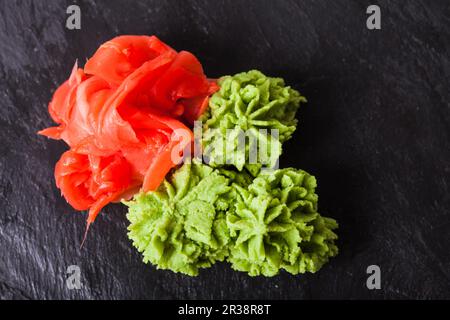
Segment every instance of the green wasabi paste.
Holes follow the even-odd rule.
[[[333,231],[338,226],[335,220],[321,216],[317,211],[316,179],[305,171],[291,168],[261,173],[247,189],[233,183],[237,193],[234,212],[227,214],[227,225],[234,240],[230,248],[230,255],[228,259],[234,269],[247,272],[252,276],[260,275],[275,276],[282,268],[293,274],[308,272],[316,272],[331,257],[335,256],[338,250],[333,241],[338,238]]]
[[[209,107],[201,118],[203,122],[203,141],[204,153],[210,165],[214,167],[219,167],[225,164],[233,165],[240,171],[245,167],[254,174],[258,174],[261,164],[271,167],[281,154],[281,144],[291,137],[296,128],[297,122],[295,115],[301,103],[307,101],[299,92],[284,84],[284,79],[269,77],[256,70],[252,70],[231,76],[225,76],[219,79],[220,90],[210,98]],[[260,154],[259,150],[268,150]],[[250,153],[254,156],[253,162]]]
[[[129,208],[127,217],[130,222],[128,236],[141,254],[145,263],[149,262],[159,268],[194,276],[198,274],[200,268],[209,267],[217,261],[228,261],[233,269],[247,273],[251,276],[275,276],[281,269],[293,274],[318,271],[329,259],[339,253],[335,241],[338,237],[333,231],[339,226],[334,219],[321,216],[318,212],[318,196],[316,192],[316,179],[305,171],[292,168],[273,170],[261,170],[261,163],[248,164],[249,151],[253,148],[250,140],[242,151],[234,141],[239,131],[249,131],[255,134],[257,144],[272,147],[270,157],[280,155],[282,144],[291,137],[296,128],[295,114],[301,102],[307,101],[297,91],[285,85],[282,79],[268,77],[255,70],[231,76],[222,77],[219,81],[220,90],[211,97],[208,109],[202,117],[204,124],[204,134],[202,143],[209,160],[209,164],[203,164],[196,160],[184,164],[170,173],[157,191],[137,194],[132,201],[124,202]],[[273,136],[269,129],[278,129],[278,134]],[[268,134],[261,134],[259,129],[266,129]],[[233,143],[224,146],[226,138]],[[230,136],[225,135],[227,130],[231,132]]]
[[[157,191],[136,195],[132,201],[124,202],[129,208],[127,217],[130,222],[128,236],[133,241],[133,245],[143,254],[144,263],[150,262],[160,269],[167,269],[193,276],[198,274],[198,269],[211,266],[217,260],[222,261],[228,255],[229,233],[226,224],[226,213],[233,203],[229,198],[230,190],[229,179],[205,165],[197,163],[185,164],[166,179]]]

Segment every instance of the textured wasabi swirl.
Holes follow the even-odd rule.
[[[261,165],[273,166],[281,153],[281,144],[291,137],[296,128],[297,122],[295,115],[301,102],[306,102],[305,98],[297,91],[284,84],[284,79],[268,77],[256,69],[231,76],[226,76],[219,79],[220,90],[209,99],[209,107],[201,119],[204,123],[203,132],[203,141],[204,153],[207,157],[210,165],[216,167],[225,164],[231,164],[241,171],[245,165],[253,174],[257,174]],[[250,155],[250,150],[268,150],[253,161]]]
[[[335,220],[321,216],[317,211],[316,179],[305,171],[289,168],[261,173],[247,189],[236,184],[232,184],[237,192],[235,210],[227,215],[227,224],[235,244],[230,249],[230,255],[228,259],[236,270],[247,272],[252,276],[262,275],[267,276],[275,276],[281,268],[293,274],[308,272],[315,272],[339,251],[333,241],[338,238],[332,230],[338,228]]]
[[[133,241],[133,245],[143,254],[144,263],[150,262],[160,269],[167,269],[193,276],[198,274],[198,269],[211,266],[217,260],[223,261],[228,253],[228,246],[230,239],[226,223],[225,214],[233,203],[229,198],[230,192],[229,179],[205,165],[197,163],[185,164],[168,177],[157,191],[136,195],[132,201],[124,203],[130,208],[127,217],[130,222],[128,236]]]

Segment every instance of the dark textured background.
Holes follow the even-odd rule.
[[[193,298],[260,298],[289,299],[330,298],[450,298],[450,220],[449,203],[450,153],[449,148],[450,128],[449,95],[450,79],[450,6],[448,1],[328,1],[239,1],[22,1],[0,0],[0,171],[0,298],[48,299],[61,298]],[[285,273],[273,278],[251,278],[222,263],[202,272],[198,278],[190,278],[144,265],[126,237],[125,207],[118,205],[108,205],[93,227],[83,250],[79,247],[85,224],[85,215],[74,211],[60,196],[53,180],[53,167],[66,145],[35,135],[36,131],[52,124],[46,110],[53,91],[68,75],[76,58],[83,63],[101,43],[119,34],[155,34],[177,49],[191,50],[202,61],[206,73],[211,77],[257,68],[270,75],[282,76],[310,100],[299,113],[300,125],[295,137],[287,144],[281,163],[308,170],[318,177],[321,213],[339,220],[340,254],[318,273],[296,277]],[[82,11],[82,29],[72,31],[65,29],[66,9],[71,2],[79,4]],[[379,4],[382,11],[382,31],[366,30],[366,9],[369,4]],[[367,265],[379,264],[382,274],[382,290],[369,291],[365,286]],[[65,286],[67,265],[78,264],[82,272],[82,289],[70,291]]]

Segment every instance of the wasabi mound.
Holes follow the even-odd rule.
[[[240,171],[245,167],[256,175],[261,164],[271,167],[281,154],[281,144],[291,137],[296,128],[297,122],[295,115],[301,102],[306,102],[305,98],[297,91],[284,84],[284,79],[268,77],[256,70],[252,70],[231,76],[226,76],[219,79],[220,90],[211,96],[209,103],[209,107],[201,118],[204,123],[203,132],[203,139],[204,153],[207,157],[210,165],[216,167],[226,164],[233,165]],[[257,155],[250,150],[267,150],[264,155],[259,154],[254,160],[249,154]]]
[[[157,191],[138,194],[132,201],[124,203],[130,208],[127,217],[130,222],[128,236],[133,241],[133,245],[143,254],[144,263],[150,262],[160,269],[167,269],[193,276],[198,274],[198,269],[211,266],[217,260],[222,261],[228,255],[228,246],[230,239],[225,219],[225,215],[231,204],[226,193],[230,193],[229,179],[205,165],[194,163],[185,164],[166,179]]]
[[[237,270],[247,272],[252,276],[262,275],[267,276],[275,276],[281,268],[293,274],[308,272],[316,272],[331,257],[337,255],[337,248],[333,241],[338,238],[332,230],[338,228],[335,220],[323,217],[317,212],[318,195],[315,193],[316,179],[304,171],[288,168],[260,174],[247,189],[234,184],[237,194],[235,211],[227,216],[227,224],[235,243],[231,248],[228,260],[232,263],[232,267]]]

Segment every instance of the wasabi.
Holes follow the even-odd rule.
[[[209,164],[194,160],[172,170],[158,190],[136,195],[133,200],[125,203],[129,208],[127,216],[130,222],[128,235],[137,249],[142,253],[144,262],[149,262],[161,269],[167,269],[193,276],[197,275],[200,268],[209,267],[217,261],[228,261],[235,270],[245,272],[252,276],[276,276],[282,269],[294,275],[307,272],[316,272],[332,257],[338,254],[335,230],[339,226],[334,219],[321,216],[318,211],[317,183],[315,177],[303,170],[291,168],[272,170],[260,170],[266,158],[258,158],[258,163],[252,164],[248,162],[250,154],[255,145],[270,147],[269,158],[280,156],[282,144],[292,136],[297,124],[295,114],[301,102],[307,101],[297,91],[285,85],[282,79],[268,77],[255,70],[231,76],[222,77],[218,82],[220,89],[209,99],[209,107],[203,115],[203,138],[201,142]],[[238,134],[243,131],[252,133],[257,140],[246,139],[243,150],[238,147]],[[261,133],[259,129],[267,129],[267,134]],[[271,129],[279,130],[274,135]]]
[[[261,173],[247,189],[236,184],[232,185],[237,191],[235,211],[227,215],[227,224],[235,243],[230,249],[230,255],[228,259],[236,270],[247,272],[252,276],[262,275],[267,276],[275,276],[281,268],[293,274],[308,272],[316,272],[331,257],[335,256],[338,250],[333,241],[338,238],[333,231],[338,226],[335,220],[323,217],[317,212],[318,195],[315,193],[316,179],[305,171],[291,168],[286,168],[267,173]]]
[[[301,103],[307,101],[299,92],[285,85],[284,80],[280,78],[268,77],[259,71],[252,70],[231,76],[222,77],[218,81],[220,88],[210,99],[208,108],[200,119],[204,122],[203,131],[203,140],[204,152],[211,166],[219,167],[225,164],[233,165],[240,171],[245,167],[256,176],[262,164],[272,166],[281,154],[281,144],[291,137],[296,128],[297,122],[295,115]],[[258,157],[253,162],[250,153]],[[263,155],[259,150],[267,150]]]
[[[133,245],[143,254],[144,263],[150,262],[160,269],[167,269],[193,276],[198,274],[198,269],[211,266],[215,261],[222,261],[228,255],[228,246],[230,239],[226,224],[225,215],[232,203],[229,198],[230,190],[229,179],[206,165],[195,163],[190,164],[186,163],[165,180],[157,191],[135,195],[133,201],[123,202],[130,208],[126,218],[130,221],[128,237],[133,241]]]

